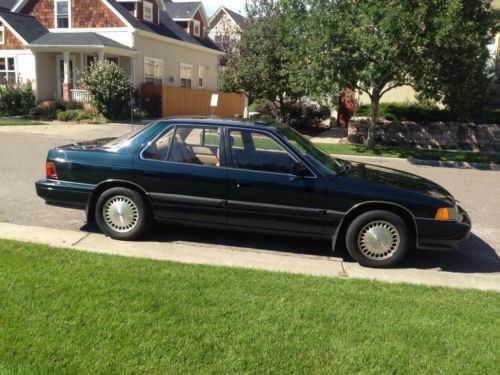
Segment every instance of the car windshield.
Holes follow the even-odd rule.
[[[114,138],[100,146],[100,148],[109,149],[115,149],[120,148],[127,145],[127,144],[139,134],[141,133],[152,125],[153,124],[150,124],[146,126],[133,126],[133,130],[117,138]]]
[[[341,161],[337,160],[305,138],[300,133],[285,125],[279,125],[277,126],[281,133],[294,148],[303,155],[304,158],[306,159],[324,174],[328,176],[336,175],[343,172],[346,168]]]

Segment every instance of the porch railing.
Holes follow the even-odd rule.
[[[87,90],[77,89],[72,89],[70,90],[71,96],[71,100],[78,102],[88,103],[89,101],[89,97],[88,92]]]

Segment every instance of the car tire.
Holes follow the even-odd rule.
[[[408,227],[403,219],[398,215],[388,211],[378,210],[364,213],[359,216],[352,221],[349,226],[346,233],[346,246],[349,253],[358,263],[366,267],[383,268],[395,266],[406,256],[409,251],[410,245],[410,239]]]
[[[152,215],[150,207],[142,195],[137,191],[125,188],[118,187],[109,189],[102,193],[97,202],[95,212],[96,223],[103,233],[114,239],[121,240],[135,240],[145,233],[148,229],[152,220]]]

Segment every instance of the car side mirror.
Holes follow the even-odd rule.
[[[302,163],[300,162],[296,162],[292,167],[292,174],[299,177],[305,177],[310,175],[310,173],[307,167]]]

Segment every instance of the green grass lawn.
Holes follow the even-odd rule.
[[[26,125],[40,125],[45,124],[42,122],[25,119],[13,118],[0,118],[0,126],[5,126]]]
[[[329,153],[336,155],[380,156],[385,157],[412,159],[447,161],[491,163],[500,164],[500,153],[489,153],[458,151],[428,150],[416,149],[400,147],[376,147],[374,150],[362,145],[340,144],[334,144],[318,143],[317,145]]]
[[[0,240],[0,373],[151,373],[166,374],[215,373],[384,373],[497,373],[500,366],[500,295],[495,293],[305,276],[117,257],[52,249],[48,247]]]

